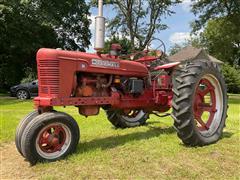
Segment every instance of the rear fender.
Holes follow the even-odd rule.
[[[174,63],[170,63],[158,66],[153,69],[155,70],[158,71],[156,70],[160,70],[164,69],[164,70],[173,68],[179,65],[181,63],[179,62],[172,62]]]

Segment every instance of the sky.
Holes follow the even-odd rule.
[[[171,48],[170,47],[174,45],[175,43],[180,44],[184,42],[190,38],[190,33],[191,31],[190,24],[195,18],[193,14],[192,14],[190,10],[191,0],[183,0],[183,2],[182,3],[177,5],[177,6],[172,7],[172,10],[176,13],[172,15],[165,18],[167,19],[163,19],[163,22],[167,24],[169,28],[156,34],[156,37],[161,39],[164,43],[166,45],[167,51]],[[91,44],[92,44],[88,50],[88,51],[93,52],[94,36],[94,29],[95,17],[98,13],[96,8],[91,8],[90,10],[92,23],[90,27],[93,36],[91,40]],[[104,6],[104,17],[109,18],[113,17],[114,15],[114,11],[108,6]],[[155,46],[157,45],[152,45]]]

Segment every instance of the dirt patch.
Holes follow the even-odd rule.
[[[2,144],[0,147],[0,179],[37,179],[36,172],[35,174],[33,170],[30,166],[28,162],[24,160],[24,159],[18,152],[16,148],[14,143],[9,143],[11,144]]]

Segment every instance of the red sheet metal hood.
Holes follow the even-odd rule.
[[[53,49],[49,49],[43,48],[38,51],[37,56],[37,60],[46,60],[44,61],[52,60],[75,61],[81,63],[83,62],[86,63],[87,68],[81,71],[89,72],[102,73],[120,75],[127,76],[131,76],[144,77],[148,75],[148,70],[145,65],[142,64],[137,62],[126,60],[117,59],[105,54],[95,54],[82,52],[74,51],[69,51]]]

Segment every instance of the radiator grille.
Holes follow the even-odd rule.
[[[59,94],[59,83],[60,79],[59,66],[59,61],[57,60],[39,60],[38,68],[39,74],[39,93],[42,94],[55,95]]]

